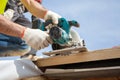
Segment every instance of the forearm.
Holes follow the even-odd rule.
[[[12,22],[6,19],[4,16],[0,15],[0,33],[2,33],[8,35],[17,37],[21,37],[23,32],[24,32],[24,27],[15,23]]]
[[[35,16],[40,18],[44,19],[44,15],[45,15],[47,11],[48,10],[44,8],[44,7],[34,0],[21,0],[21,1],[28,10],[30,12]]]

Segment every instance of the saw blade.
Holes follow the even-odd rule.
[[[65,55],[63,56],[68,55],[73,53],[86,52],[87,50],[87,48],[85,47],[78,46],[80,47],[74,47],[61,49],[60,50],[56,50],[48,52],[43,52],[44,55],[50,56],[53,55],[51,56],[56,55]]]

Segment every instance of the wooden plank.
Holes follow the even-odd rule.
[[[86,78],[81,78],[83,79],[80,78],[76,80],[120,80],[120,76],[116,77],[98,77]],[[41,77],[37,76],[38,77],[33,77],[21,79],[18,80],[75,80],[75,78],[73,79],[74,78],[69,79],[65,79],[67,78],[63,79],[65,78],[61,79],[62,78],[58,79],[53,78],[49,79],[51,78],[42,79]]]
[[[27,78],[19,79],[20,80],[119,80],[120,78],[119,79],[120,75],[120,66],[116,66],[118,67],[107,67],[95,68],[81,69],[47,69],[45,73],[41,76],[36,76],[32,77],[32,76]]]
[[[120,76],[118,77],[108,77],[96,78],[92,78],[80,79],[81,80],[120,80]]]
[[[21,79],[18,80],[22,80],[50,80],[46,78],[47,77],[41,76],[36,76],[32,77],[33,76],[25,78]]]
[[[72,80],[76,79],[89,78],[94,78],[92,77],[96,78],[100,77],[98,78],[103,77],[116,77],[120,76],[120,66],[116,66],[118,67],[108,67],[94,68],[80,69],[66,69],[68,70],[64,69],[57,69],[59,70],[55,69],[48,69],[44,74],[44,76],[46,76],[52,79],[52,78],[55,79],[64,79],[62,78],[67,79],[74,79]]]
[[[66,64],[79,63],[83,62],[96,61],[102,60],[113,59],[120,58],[120,47],[115,47],[117,48],[112,48],[100,50],[85,52],[78,53],[76,54],[72,54],[68,56],[55,56],[46,58],[38,59],[36,62],[35,60],[35,64],[39,67],[45,67],[50,66],[61,65]]]

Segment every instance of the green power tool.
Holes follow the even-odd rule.
[[[62,46],[63,49],[63,46],[67,46],[70,40],[71,41],[72,40],[70,36],[70,30],[72,26],[79,27],[80,26],[78,22],[74,20],[68,21],[64,18],[59,18],[57,26],[56,24],[55,26],[52,22],[52,20],[47,20],[44,22],[40,22],[39,21],[40,25],[38,25],[38,28],[44,31],[49,31],[49,34],[53,41],[53,46],[52,44],[54,50],[55,48],[56,50],[56,45],[58,47]]]

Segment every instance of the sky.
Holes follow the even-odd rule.
[[[77,20],[80,24],[80,28],[71,28],[75,30],[79,33],[79,34],[81,38],[85,40],[86,46],[88,49],[89,50],[97,50],[102,49],[109,48],[120,45],[120,0],[50,0],[43,0],[43,6],[48,9],[57,13],[68,20]],[[38,51],[37,54],[38,56],[42,56],[42,52],[51,51],[51,46],[50,46],[46,48]],[[30,18],[30,14],[28,13],[24,15],[28,18]]]
[[[53,0],[51,1],[47,0],[43,0],[43,3],[44,7],[57,13],[63,17],[69,20],[77,20],[80,24],[80,28],[72,28],[74,29],[78,32],[81,38],[85,40],[86,46],[88,49],[89,50],[97,50],[102,49],[109,48],[120,45],[120,0],[63,0]],[[38,54],[41,52],[48,51],[51,49],[47,48],[45,49],[40,51]]]

